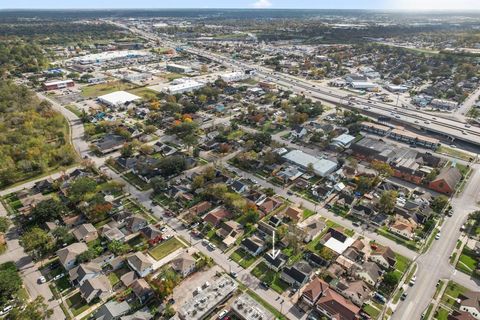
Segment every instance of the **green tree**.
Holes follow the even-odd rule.
[[[381,210],[382,210],[386,213],[390,213],[394,210],[396,203],[398,194],[396,191],[392,190],[388,190],[383,192],[379,200],[379,204],[378,205],[380,209]]]
[[[0,217],[0,233],[6,233],[9,228],[11,224],[11,221],[6,217]]]
[[[436,212],[436,213],[440,213],[444,208],[446,208],[449,203],[449,198],[443,195],[441,195],[436,197],[432,200],[431,205],[432,210]]]
[[[48,305],[44,301],[45,297],[39,296],[27,304],[23,309],[18,307],[13,309],[7,316],[7,320],[45,320],[50,319],[53,314],[53,310],[48,308]]]
[[[49,199],[39,202],[31,211],[32,222],[35,224],[41,224],[46,222],[55,220],[59,218],[64,215],[67,210],[63,203],[58,200],[54,199]]]
[[[128,244],[122,242],[120,241],[114,240],[108,244],[108,249],[117,256],[125,254],[129,252],[131,248]]]
[[[68,190],[68,196],[71,201],[75,203],[79,202],[82,200],[86,199],[87,195],[92,193],[96,191],[97,183],[93,178],[87,177],[79,177],[74,181]]]
[[[16,267],[14,263],[10,261],[0,265],[0,305],[4,304],[9,300],[14,297],[14,296],[22,286],[22,280]]]
[[[53,237],[43,230],[37,227],[33,227],[33,228],[25,232],[20,238],[20,243],[24,248],[26,252],[27,252],[36,258],[40,258],[47,254],[52,252],[55,246],[55,243]]]
[[[74,235],[70,232],[70,229],[65,226],[59,226],[52,231],[52,235],[57,239],[57,243],[65,244],[69,244],[73,242],[75,239]]]

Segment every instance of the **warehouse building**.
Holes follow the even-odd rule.
[[[103,95],[98,97],[98,101],[106,105],[114,108],[121,107],[121,106],[134,101],[141,99],[140,97],[132,94],[125,91],[118,91]]]
[[[236,72],[231,72],[220,75],[220,78],[226,82],[235,82],[245,80],[249,78],[249,75],[243,72],[238,71]]]
[[[190,73],[193,71],[191,67],[187,66],[180,65],[176,64],[167,64],[166,69],[167,71],[172,72],[185,74]]]
[[[70,80],[58,80],[46,82],[43,85],[44,90],[48,90],[46,91],[52,90],[63,89],[69,87],[73,87],[75,83],[73,82],[75,81],[68,79]]]
[[[205,86],[205,84],[194,80],[187,80],[180,83],[168,86],[164,88],[164,91],[171,94],[177,94],[186,92],[190,92],[201,88]]]
[[[311,165],[315,174],[320,176],[325,177],[329,175],[334,172],[337,168],[337,163],[333,161],[326,159],[316,157],[303,152],[299,150],[293,150],[283,156],[285,160],[300,167],[306,171]]]
[[[378,90],[378,85],[374,83],[370,82],[360,81],[355,81],[350,84],[353,89],[362,90],[373,91]]]

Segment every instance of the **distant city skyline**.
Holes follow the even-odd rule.
[[[480,10],[480,0],[339,0],[335,1],[319,0],[318,1],[312,0],[203,0],[200,4],[198,0],[179,0],[175,1],[155,0],[104,0],[100,1],[94,0],[74,0],[61,2],[54,0],[18,0],[13,2],[7,1],[0,5],[0,9],[72,9],[76,8],[83,9],[108,9],[123,8],[127,9],[142,8],[170,9],[181,8],[238,8],[305,9],[375,9],[398,10]]]

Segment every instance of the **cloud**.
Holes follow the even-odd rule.
[[[258,0],[252,4],[252,7],[257,8],[268,8],[272,6],[272,2],[269,0]]]

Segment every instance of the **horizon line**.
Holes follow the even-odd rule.
[[[16,11],[14,10],[23,11],[35,10],[42,11],[53,11],[66,10],[70,11],[81,10],[97,11],[108,10],[250,10],[257,11],[280,10],[333,10],[346,11],[350,10],[375,11],[409,12],[460,12],[464,13],[471,12],[480,12],[480,8],[476,9],[469,9],[465,8],[461,9],[451,9],[447,8],[443,9],[428,9],[424,8],[418,9],[383,8],[313,8],[309,7],[293,8],[286,7],[284,8],[264,8],[242,7],[211,7],[213,8],[185,7],[174,8],[166,7],[145,7],[131,8],[127,7],[117,8],[81,8],[83,7],[75,8],[55,8],[0,8],[0,11]]]

